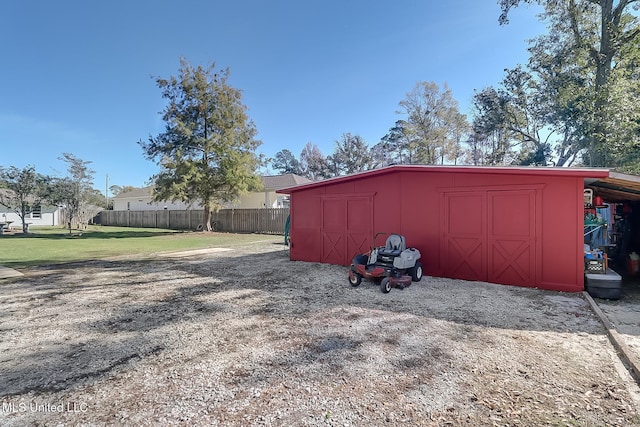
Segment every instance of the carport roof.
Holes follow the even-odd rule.
[[[611,202],[634,201],[640,201],[640,176],[627,174],[611,171],[607,177],[596,179],[585,179],[585,183],[588,187],[593,189],[595,194],[601,197],[606,201]]]
[[[479,166],[448,166],[442,165],[438,166],[430,165],[395,165],[348,175],[282,189],[275,191],[278,193],[290,194],[297,191],[339,183],[345,182],[366,177],[370,177],[400,171],[417,171],[434,172],[457,173],[479,173],[513,175],[565,176],[584,177],[586,182],[588,178],[590,182],[595,182],[601,179],[608,178],[610,173],[608,169],[598,168],[571,168],[549,167],[511,167],[507,166],[501,167]]]

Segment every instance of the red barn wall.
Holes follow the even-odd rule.
[[[347,265],[356,253],[365,252],[373,245],[372,237],[376,232],[399,233],[407,237],[407,245],[421,250],[425,273],[430,275],[569,291],[583,291],[582,239],[582,200],[583,178],[576,176],[558,176],[472,172],[451,172],[420,170],[391,170],[386,173],[359,177],[291,192],[291,259]],[[382,237],[375,245],[384,244]]]

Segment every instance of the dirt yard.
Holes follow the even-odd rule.
[[[638,388],[621,365],[600,324],[581,294],[564,294],[530,289],[426,277],[408,288],[384,294],[369,281],[354,289],[348,284],[346,267],[288,261],[288,255],[278,237],[256,244],[181,256],[157,256],[150,259],[121,259],[37,269],[24,277],[0,281],[0,377],[1,425],[186,425],[363,426],[367,425],[484,426],[640,426]]]

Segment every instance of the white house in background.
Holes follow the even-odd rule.
[[[264,190],[260,192],[253,192],[241,196],[237,202],[228,204],[227,208],[249,209],[252,208],[278,208],[289,207],[289,196],[282,194],[276,194],[276,190],[295,186],[312,182],[312,181],[304,177],[293,174],[283,174],[285,175],[265,176],[262,177]],[[117,211],[130,210],[134,211],[147,210],[174,210],[203,209],[199,204],[194,204],[190,205],[185,203],[176,201],[156,202],[152,201],[153,186],[148,186],[121,193],[113,198],[113,210]]]
[[[230,204],[227,208],[244,208],[248,209],[253,208],[289,208],[289,195],[280,194],[276,194],[276,190],[293,186],[311,183],[311,179],[294,174],[282,174],[284,175],[264,176],[262,178],[264,191],[249,193],[240,197],[237,203]]]
[[[161,210],[165,209],[172,210],[201,209],[199,205],[191,206],[185,203],[179,201],[173,202],[169,201],[165,202],[154,202],[152,199],[153,186],[147,186],[149,187],[136,188],[132,190],[118,194],[113,199],[113,210],[120,211],[130,210],[134,211],[155,210]]]
[[[26,213],[25,222],[32,226],[58,226],[63,219],[62,210],[55,206],[37,204],[31,211]],[[0,203],[0,223],[6,224],[9,223],[9,227],[15,229],[22,229],[22,221],[17,212]],[[10,200],[13,198],[12,190],[4,189],[0,189],[3,196]],[[34,203],[34,199],[29,199],[28,203]]]
[[[60,225],[60,209],[54,206],[36,206],[31,212],[27,213],[25,220],[30,226],[56,226]],[[22,229],[22,222],[19,215],[15,212],[0,204],[0,223],[10,223],[10,227],[16,229]]]

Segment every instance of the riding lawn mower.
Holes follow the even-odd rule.
[[[419,250],[412,248],[406,248],[406,241],[404,236],[397,234],[389,234],[384,246],[375,247],[368,253],[359,254],[354,257],[349,272],[349,283],[354,287],[359,286],[363,278],[379,283],[382,293],[388,293],[394,287],[403,289],[413,282],[419,282],[423,277],[422,264],[419,260],[421,256]],[[377,233],[374,237],[374,246],[377,237],[388,233]]]

